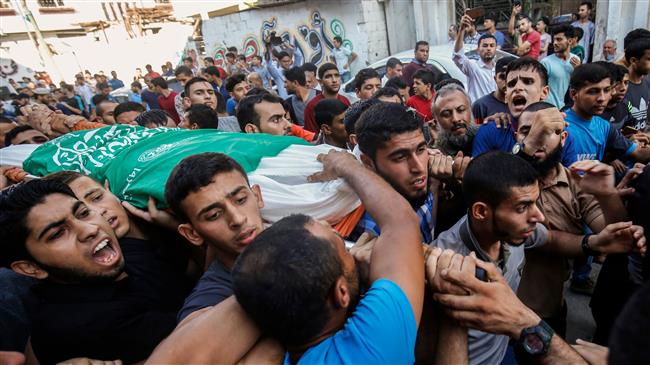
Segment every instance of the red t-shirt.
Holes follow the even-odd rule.
[[[317,103],[326,97],[321,93],[312,98],[310,102],[306,106],[304,112],[304,124],[303,129],[316,133],[320,130],[315,120],[315,116],[314,109]],[[345,105],[350,106],[349,100],[343,95],[337,94],[337,99],[344,103]]]
[[[529,34],[524,34],[522,37],[523,42],[527,41],[532,45],[528,53],[523,56],[528,56],[533,58],[537,60],[539,58],[541,46],[541,35],[537,31],[533,31]]]
[[[432,105],[433,97],[428,100],[419,95],[413,95],[407,100],[406,105],[415,109],[420,117],[423,119],[423,123],[429,121],[433,119],[432,110]]]
[[[170,91],[172,92],[166,98],[162,95],[158,95],[158,101],[160,108],[166,112],[175,121],[177,125],[180,124],[180,119],[175,107],[175,96],[178,94],[174,91]]]
[[[160,77],[162,76],[158,73],[154,71],[150,71],[152,72],[147,73],[145,76],[149,77],[153,79],[154,78]]]

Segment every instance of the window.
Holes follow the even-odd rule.
[[[63,0],[38,0],[38,3],[41,8],[48,8],[65,7],[65,5]]]

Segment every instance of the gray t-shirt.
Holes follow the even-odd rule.
[[[238,122],[237,118],[234,116],[229,116],[225,117],[219,117],[218,120],[218,130],[228,132],[241,132],[241,129]]]
[[[307,105],[317,94],[316,90],[310,88],[309,93],[306,101],[304,102],[296,95],[291,95],[289,99],[290,99],[291,104],[295,118],[294,123],[304,127],[304,111]]]
[[[533,235],[520,245],[512,245],[502,242],[499,261],[492,261],[499,269],[513,291],[517,291],[525,261],[524,250],[544,245],[548,237],[548,231],[544,225],[538,223]],[[469,364],[499,364],[503,359],[507,350],[509,340],[508,336],[487,333],[471,329],[468,331],[469,357]],[[470,251],[475,251],[478,257],[489,258],[487,254],[479,245],[469,226],[466,214],[452,227],[439,235],[437,239],[432,242],[430,246],[450,249],[462,255],[469,255]],[[464,243],[461,237],[461,230],[466,230],[470,241],[471,249]]]

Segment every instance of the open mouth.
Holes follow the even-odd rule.
[[[256,229],[250,229],[240,234],[237,238],[237,242],[241,245],[247,246],[248,245],[254,240],[257,235],[256,233]]]
[[[107,238],[98,243],[94,248],[92,252],[92,257],[95,262],[104,265],[110,265],[114,263],[119,257],[119,255],[112,245],[109,239]]]
[[[420,177],[412,181],[411,185],[416,189],[421,190],[419,189],[424,189],[426,186],[426,177],[422,176],[424,177]]]
[[[517,112],[521,112],[526,107],[527,101],[526,97],[525,97],[521,95],[516,95],[512,97],[512,99],[513,111]]]

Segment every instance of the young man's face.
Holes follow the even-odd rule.
[[[478,48],[478,52],[480,57],[484,62],[488,62],[493,60],[496,54],[497,44],[495,39],[491,38],[486,38],[481,41]]]
[[[588,19],[591,13],[591,9],[590,11],[587,5],[582,5],[579,7],[579,11],[578,14],[580,19]]]
[[[394,68],[391,68],[387,67],[386,71],[386,75],[388,79],[395,77],[401,77],[403,73],[403,65],[401,64],[396,64]]]
[[[189,219],[189,223],[184,223],[179,226],[179,232],[194,245],[201,245],[205,242],[216,248],[218,253],[234,259],[261,233],[264,228],[260,210],[264,206],[259,186],[254,185],[250,188],[244,176],[239,172],[234,170],[229,172],[218,173],[213,178],[211,183],[188,195],[181,203],[181,207]]]
[[[570,47],[569,40],[565,35],[564,33],[558,33],[553,36],[553,44],[554,52],[559,55],[565,53],[568,48]]]
[[[183,62],[185,66],[191,69],[193,68],[193,61],[189,60],[184,60]]]
[[[496,89],[504,98],[505,96],[507,91],[506,78],[506,71],[504,71],[496,73],[494,77],[496,85]]]
[[[493,234],[500,239],[514,245],[520,245],[533,234],[536,228],[536,224],[544,221],[544,216],[536,204],[539,194],[539,187],[537,183],[532,185],[523,187],[515,187],[510,189],[510,197],[504,201],[500,203],[496,209],[490,208],[491,214],[487,214],[492,221]]]
[[[218,101],[213,88],[210,83],[206,82],[194,82],[189,88],[189,94],[184,96],[190,100],[191,105],[195,105],[202,104],[206,105],[214,109],[216,109]]]
[[[330,126],[324,124],[321,128],[322,132],[324,133],[331,139],[339,146],[345,146],[347,141],[348,137],[344,122],[345,112],[344,112],[334,117]]]
[[[101,104],[101,115],[98,115],[101,119],[103,123],[111,125],[116,123],[116,122],[114,118],[114,111],[118,104],[113,102],[107,101],[102,103]]]
[[[80,177],[69,183],[69,186],[76,196],[90,208],[96,211],[102,217],[106,220],[115,233],[118,238],[124,237],[130,229],[130,222],[127,214],[117,197],[107,190],[100,184],[96,181],[88,177]]]
[[[429,157],[426,144],[422,130],[417,130],[394,135],[379,148],[377,150],[374,162],[370,161],[364,158],[366,165],[372,169],[386,180],[398,192],[405,198],[410,201],[415,201],[424,198],[428,191],[428,161]]]
[[[529,105],[535,102],[545,100],[548,95],[548,86],[543,86],[540,75],[531,68],[512,71],[508,73],[506,81],[507,88],[506,95],[506,100],[510,113],[517,119],[522,111]]]
[[[635,72],[639,75],[648,75],[650,72],[650,49],[649,49],[644,52],[643,56],[639,59],[635,58],[631,58],[631,63],[634,67]]]
[[[333,41],[334,47],[338,49],[339,48],[341,47],[342,43],[335,39]]]
[[[45,198],[43,202],[33,207],[26,217],[26,225],[29,232],[25,243],[27,250],[37,264],[43,271],[36,274],[40,280],[49,277],[54,280],[69,283],[107,281],[115,280],[122,272],[124,265],[124,259],[117,238],[107,221],[81,201],[63,194],[51,194]]]
[[[293,61],[291,57],[289,56],[285,56],[279,60],[280,65],[283,69],[288,70],[290,69],[293,63]]]
[[[518,26],[519,32],[522,34],[528,33],[528,30],[529,32],[531,26],[531,22],[527,19],[524,18],[519,21]]]
[[[495,25],[493,20],[491,19],[485,19],[483,24],[486,30],[491,30]]]
[[[421,45],[419,46],[418,46],[415,52],[415,57],[418,61],[422,63],[426,63],[428,61],[429,51],[429,46],[427,45]]]
[[[603,113],[611,98],[611,82],[609,78],[606,78],[597,83],[590,84],[578,90],[570,89],[571,96],[574,101],[574,108],[586,115],[598,115]]]
[[[471,120],[471,109],[469,100],[462,92],[457,91],[438,98],[434,106],[435,110],[436,121],[440,124],[441,128],[454,135],[462,136],[467,133]]]
[[[180,74],[176,76],[176,79],[184,88],[185,84],[194,76],[181,73],[182,74]]]
[[[117,118],[115,118],[117,124],[124,124],[136,125],[138,124],[134,121],[143,112],[137,111],[127,111],[129,112],[124,112],[120,114],[119,114]]]
[[[400,92],[402,100],[402,103],[406,103],[406,102],[410,96],[410,88],[409,86],[405,86],[407,87],[397,90]]]
[[[372,78],[364,81],[362,85],[361,84],[361,89],[356,89],[356,94],[359,99],[364,100],[370,99],[381,87],[381,80],[378,78]]]
[[[256,67],[260,67],[262,63],[261,59],[257,57],[253,57],[251,60],[251,62],[252,66]]]
[[[291,125],[285,117],[285,111],[281,103],[274,103],[263,101],[254,106],[255,112],[259,115],[260,123],[259,132],[273,135],[284,136],[291,134]]]
[[[308,88],[312,89],[317,87],[318,83],[315,72],[311,71],[305,71],[306,84],[307,88]]]
[[[11,145],[32,144],[42,144],[50,140],[49,138],[39,131],[34,129],[30,129],[19,133],[11,140]]]
[[[614,85],[612,91],[612,97],[608,105],[614,106],[623,100],[627,92],[629,83],[629,74],[625,73],[622,80]]]
[[[323,91],[326,91],[331,94],[338,93],[340,88],[340,82],[341,78],[338,70],[333,69],[325,72],[321,80],[320,81]]]
[[[235,101],[239,102],[240,101],[245,97],[247,92],[251,89],[249,85],[246,81],[243,81],[235,85],[232,92],[230,92],[231,97],[233,97]]]
[[[430,86],[429,84],[425,84],[422,80],[417,78],[413,78],[413,90],[415,95],[425,96],[426,94],[430,92]]]

